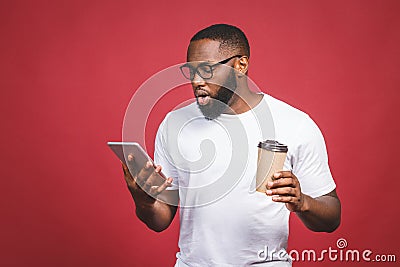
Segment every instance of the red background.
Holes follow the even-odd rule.
[[[375,253],[400,255],[398,243],[400,236],[398,229],[399,176],[397,170],[400,132],[398,126],[400,78],[400,1],[229,1],[225,2],[207,1],[69,1],[0,1],[1,164],[0,207],[0,266],[172,266],[175,260],[179,227],[177,219],[168,230],[159,234],[149,231],[135,216],[133,203],[124,183],[119,162],[106,145],[106,141],[121,139],[124,112],[135,90],[150,76],[166,67],[184,61],[188,40],[197,30],[214,23],[232,23],[242,28],[248,36],[252,50],[250,76],[262,90],[307,112],[319,125],[326,139],[332,172],[336,180],[343,207],[341,227],[332,234],[311,233],[293,215],[291,220],[290,249],[313,249],[320,251],[336,244],[337,238],[346,238],[349,249],[370,249]],[[148,126],[149,140],[153,139],[157,125],[169,108],[192,96],[191,92],[182,89],[168,95]],[[322,263],[299,263],[294,266],[329,266],[334,264],[326,261]],[[336,261],[338,266],[361,265]]]

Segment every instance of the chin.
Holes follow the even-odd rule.
[[[220,101],[215,99],[211,99],[209,103],[205,105],[201,105],[197,102],[199,108],[202,113],[207,120],[213,120],[219,117],[226,109],[227,105],[224,103],[220,102]]]

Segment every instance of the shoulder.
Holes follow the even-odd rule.
[[[266,101],[272,116],[274,122],[275,128],[278,132],[284,131],[285,132],[297,132],[304,129],[309,127],[314,128],[315,123],[314,122],[307,113],[269,95],[265,94],[263,99]]]
[[[268,104],[274,123],[275,129],[275,133],[278,139],[282,140],[284,142],[290,143],[296,147],[302,144],[308,143],[316,139],[320,139],[322,137],[322,133],[317,125],[311,118],[307,113],[288,104],[269,95],[265,95],[264,98]]]
[[[281,100],[275,98],[269,95],[265,94],[264,98],[267,103],[274,118],[276,118],[282,121],[291,122],[295,122],[299,120],[308,120],[309,118],[308,114],[299,109],[296,108]]]

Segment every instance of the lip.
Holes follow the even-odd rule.
[[[210,95],[206,90],[202,89],[196,89],[195,94],[197,101],[199,105],[203,106],[208,104],[210,100]]]
[[[196,89],[195,94],[196,97],[203,97],[210,96],[210,95],[206,90],[200,89]]]

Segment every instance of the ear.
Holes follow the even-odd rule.
[[[249,58],[247,56],[243,56],[238,60],[237,60],[235,64],[235,68],[237,72],[239,77],[244,76],[247,72],[249,64]]]

